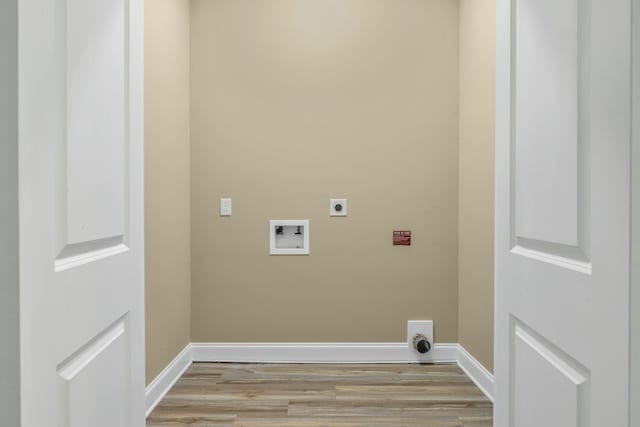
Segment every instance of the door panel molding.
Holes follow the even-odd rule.
[[[59,272],[78,267],[93,262],[127,252],[129,248],[124,242],[124,236],[114,236],[116,237],[102,239],[81,243],[67,245],[55,260],[54,265],[54,271]]]
[[[130,132],[129,108],[130,96],[130,34],[129,0],[58,0],[59,6],[56,28],[58,35],[56,58],[61,86],[59,126],[61,134],[57,156],[56,193],[57,254],[54,261],[55,272],[67,270],[128,251],[129,207],[129,168]]]
[[[573,0],[562,5],[550,0],[510,0],[511,8],[510,44],[511,48],[510,67],[511,102],[509,107],[511,118],[510,132],[511,158],[511,229],[512,253],[590,274],[590,154],[588,126],[589,102],[590,26],[591,0]],[[549,41],[540,36],[535,18],[544,19]],[[559,61],[552,68],[539,65]],[[528,17],[524,23],[517,22],[521,17]]]
[[[520,238],[516,238],[516,245],[512,248],[511,253],[529,258],[535,260],[551,264],[564,268],[590,275],[592,274],[592,264],[587,258],[585,254],[577,247],[563,245],[547,242],[530,239]]]
[[[64,361],[58,365],[56,370],[59,376],[67,381],[71,380],[95,358],[107,348],[116,340],[126,332],[126,321],[127,315],[125,315],[107,328],[76,351]]]
[[[511,373],[510,414],[511,426],[526,426],[551,425],[550,421],[557,423],[562,417],[564,427],[589,427],[588,416],[590,392],[590,371],[575,359],[514,316],[511,316],[511,350],[510,369]],[[535,384],[543,369],[551,370],[551,375],[556,375],[557,386],[554,394],[550,393],[551,384],[547,378],[540,384]],[[517,366],[519,361],[526,360],[526,357],[517,357],[528,351],[531,365]],[[545,396],[549,396],[545,408],[535,407],[534,403]],[[536,399],[530,399],[528,393],[539,393]],[[524,409],[525,415],[519,416],[518,409]],[[521,403],[516,400],[523,395],[525,396]],[[564,394],[564,401],[559,397]],[[559,389],[564,393],[557,393]],[[519,376],[526,377],[521,380]]]

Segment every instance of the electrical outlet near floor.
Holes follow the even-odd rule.
[[[428,360],[431,356],[433,349],[434,342],[433,325],[433,320],[409,320],[407,323],[407,344],[413,353],[420,359]],[[414,339],[417,335],[422,335],[427,338],[431,346],[431,350],[429,352],[422,354],[418,352],[415,346]]]

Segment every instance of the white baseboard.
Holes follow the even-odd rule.
[[[147,417],[171,388],[184,373],[192,362],[192,344],[188,344],[163,370],[146,388],[145,392],[146,414]]]
[[[405,343],[192,343],[192,357],[195,362],[239,362],[262,363],[457,363],[458,344],[435,344],[433,349],[425,356],[420,356]]]
[[[465,349],[462,345],[458,345],[458,357],[457,361],[459,366],[473,381],[480,390],[493,402],[494,377],[486,368]]]
[[[489,399],[493,402],[493,375],[459,344],[455,343],[436,344],[426,357],[417,354],[404,343],[191,343],[146,387],[147,417],[192,362],[280,363],[457,363]]]

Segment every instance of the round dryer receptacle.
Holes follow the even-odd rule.
[[[421,354],[425,354],[429,352],[432,348],[432,344],[426,336],[422,334],[416,334],[413,339],[413,346],[414,350]]]

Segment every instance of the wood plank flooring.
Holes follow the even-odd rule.
[[[147,427],[187,426],[196,427],[287,427],[295,426],[316,427],[417,427],[492,427],[492,404],[456,365],[400,365],[396,364],[376,365],[346,365],[197,363],[192,365],[151,414],[147,421]]]

